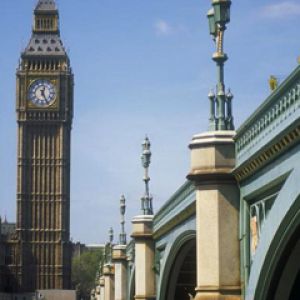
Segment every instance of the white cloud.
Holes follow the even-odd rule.
[[[173,33],[174,32],[174,28],[167,22],[163,20],[159,20],[155,22],[154,26],[155,30],[158,35],[167,36]]]
[[[300,4],[290,1],[285,1],[278,3],[269,5],[264,7],[262,11],[262,15],[266,17],[275,18],[282,18],[296,16],[300,16]]]

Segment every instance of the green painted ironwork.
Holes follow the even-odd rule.
[[[209,23],[209,30],[216,44],[216,51],[213,55],[213,59],[217,66],[217,78],[216,95],[212,90],[208,95],[210,102],[210,107],[209,130],[213,131],[218,130],[234,130],[234,125],[232,111],[232,103],[233,95],[230,91],[230,89],[226,95],[225,89],[224,74],[224,65],[228,58],[227,54],[224,51],[224,37],[226,28],[226,24],[230,22],[230,12],[231,0],[212,0],[212,6],[207,15]]]
[[[248,284],[246,290],[246,300],[250,300],[254,299],[261,300],[267,299],[270,292],[274,292],[274,286],[271,284],[274,278],[278,278],[277,270],[279,265],[282,269],[282,262],[281,260],[284,255],[285,251],[290,245],[289,243],[292,236],[300,227],[300,191],[298,182],[299,180],[300,170],[297,165],[295,168],[287,179],[280,191],[266,220],[262,231],[259,245],[251,266],[251,270]],[[284,299],[288,299],[288,295],[284,295]]]
[[[249,277],[251,275],[253,263],[257,258],[257,249],[261,248],[260,244],[265,242],[265,231],[266,224],[276,222],[272,213],[274,205],[279,201],[288,201],[288,194],[284,197],[285,192],[282,192],[286,182],[295,167],[295,162],[299,161],[300,146],[299,144],[296,148],[275,160],[265,168],[255,174],[255,177],[250,178],[243,182],[240,187],[241,194],[240,217],[240,234],[239,234],[241,249],[241,279],[244,293],[248,287]],[[258,235],[257,247],[255,253],[251,252],[252,237],[250,227],[251,217],[257,217]],[[297,188],[295,185],[293,189]]]
[[[249,212],[250,216],[250,220],[254,218],[256,219],[257,226],[257,242],[259,243],[261,236],[262,229],[267,219],[269,213],[279,192],[275,192],[268,195],[262,199],[259,200],[250,205]],[[255,254],[255,252],[251,252],[251,248],[248,253],[252,253],[251,254],[251,259],[252,261]],[[250,245],[253,241],[252,240],[253,236],[249,236],[249,243]],[[250,226],[250,222],[249,225],[247,226]]]
[[[170,198],[160,209],[155,215],[154,220],[154,231],[158,230],[161,225],[165,223],[169,214],[170,214],[171,212],[173,217],[178,211],[179,213],[182,209],[181,204],[187,200],[188,200],[185,207],[189,205],[190,203],[195,201],[196,197],[195,192],[195,187],[191,181],[186,181]]]
[[[284,130],[288,125],[283,123],[288,123],[299,117],[300,105],[300,65],[295,70],[263,103],[247,120],[239,129],[236,136],[236,143],[237,163],[238,165],[249,158],[249,151],[253,149],[259,142],[266,143],[267,138],[271,139],[273,138],[270,134],[277,131],[281,129]],[[262,148],[261,144],[258,148]]]

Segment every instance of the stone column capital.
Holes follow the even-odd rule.
[[[196,186],[211,183],[220,182],[225,183],[227,182],[231,184],[235,181],[232,171],[235,166],[235,143],[234,141],[235,131],[214,131],[210,132],[207,132],[193,136],[192,140],[189,145],[191,152],[191,164],[190,171],[187,178],[193,182]]]
[[[134,239],[152,239],[153,231],[153,220],[154,216],[152,215],[141,215],[134,217],[132,221],[133,227],[133,231],[131,235]]]
[[[236,132],[227,130],[221,131],[222,130],[218,131],[211,131],[197,134],[192,137],[192,140],[189,145],[189,148],[192,149],[202,145],[212,145],[225,143],[226,144],[230,143],[234,143],[234,138],[236,134]]]
[[[122,261],[126,262],[127,260],[126,250],[127,246],[125,245],[116,245],[113,247],[112,256],[113,261],[118,261],[122,262]]]
[[[105,285],[105,280],[103,276],[101,276],[99,280],[99,284],[101,288],[102,287]]]
[[[113,276],[114,274],[114,265],[112,264],[107,264],[103,266],[103,275],[106,276]]]

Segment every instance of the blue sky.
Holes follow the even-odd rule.
[[[72,140],[71,234],[73,239],[88,243],[106,242],[108,229],[111,225],[119,234],[119,197],[124,193],[127,200],[127,232],[130,233],[132,216],[139,214],[140,198],[143,194],[142,169],[140,161],[141,143],[147,132],[151,140],[153,156],[150,172],[151,180],[150,184],[156,211],[183,183],[189,168],[189,151],[187,147],[193,135],[206,130],[208,123],[208,92],[216,83],[216,68],[210,57],[214,51],[214,45],[208,33],[206,14],[210,6],[210,0],[84,0],[57,0],[60,12],[62,38],[69,52],[75,76],[75,113]],[[284,78],[297,66],[297,58],[300,54],[299,24],[300,4],[299,0],[234,0],[232,6],[232,20],[228,27],[225,39],[225,50],[230,58],[226,65],[225,81],[234,94],[234,113],[236,126],[240,125],[247,117],[269,94],[268,79],[271,74]],[[2,17],[0,23],[1,46],[0,67],[0,138],[2,142],[0,152],[0,214],[7,217],[9,221],[15,220],[16,157],[15,82],[15,72],[19,56],[30,37],[35,0],[1,0]]]

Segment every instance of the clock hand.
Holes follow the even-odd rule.
[[[45,98],[43,99],[46,100],[45,91],[45,87],[44,87],[40,89],[41,93],[41,97]]]

